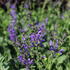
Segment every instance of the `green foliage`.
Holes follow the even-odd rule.
[[[9,68],[6,58],[6,55],[5,57],[1,55],[0,56],[0,70],[8,70]]]

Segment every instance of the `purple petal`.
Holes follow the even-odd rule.
[[[52,46],[53,46],[53,42],[54,41],[50,40],[49,45]]]

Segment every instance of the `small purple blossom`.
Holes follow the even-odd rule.
[[[28,60],[28,64],[32,64],[33,63],[33,59],[28,58],[27,62]]]
[[[45,19],[46,25],[48,22],[48,18]]]
[[[49,45],[52,46],[53,45],[53,41],[51,40],[50,39]]]
[[[47,56],[42,56],[43,59],[47,58],[45,57]]]
[[[61,49],[57,52],[61,54],[64,52],[64,49]]]
[[[15,4],[12,4],[10,7],[10,8],[15,9],[16,8]]]
[[[24,62],[23,56],[18,56],[19,61],[22,63]]]
[[[61,18],[64,19],[65,18],[62,14]]]
[[[25,37],[22,37],[23,42],[25,39]]]
[[[29,27],[32,27],[32,24],[28,24]]]

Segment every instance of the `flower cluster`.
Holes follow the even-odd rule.
[[[23,58],[23,56],[21,55],[19,56],[18,57],[19,60],[22,64],[29,65],[33,63],[33,59],[28,58],[28,59]]]
[[[57,39],[55,45],[54,42],[51,40],[50,39],[49,46],[50,44],[50,49],[48,50],[53,51],[54,51],[54,54],[59,53],[60,53],[60,56],[64,51],[64,49],[60,49],[59,51],[58,46],[58,41]]]
[[[43,23],[38,29],[36,33],[31,33],[30,38],[30,42],[31,42],[33,46],[38,46],[38,44],[42,45],[43,47],[42,42],[45,41],[44,37],[46,33],[45,31],[46,29],[45,30],[45,25]]]

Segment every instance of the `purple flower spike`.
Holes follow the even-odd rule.
[[[11,23],[8,28],[9,36],[10,36],[10,40],[15,41],[16,41],[16,32],[15,28],[16,20],[16,8],[15,4],[12,4],[10,8],[11,8],[10,16],[11,15],[12,16]]]
[[[50,49],[48,50],[53,51],[54,51],[54,55],[56,55],[56,53],[58,53],[62,54],[64,50],[65,49],[62,49],[58,50],[58,41],[57,39],[55,44],[54,46],[52,40],[50,40],[49,45],[50,45]]]

